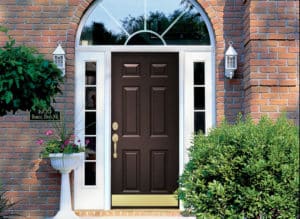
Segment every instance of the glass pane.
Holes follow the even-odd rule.
[[[148,0],[146,5],[147,11],[147,29],[158,33],[159,34],[163,34],[170,25],[174,20],[174,16],[173,16],[176,10],[181,10],[181,12],[184,8],[184,4],[183,3],[182,5],[180,0]]]
[[[86,89],[86,98],[85,102],[86,106],[86,109],[96,109],[96,88],[94,87],[89,87],[87,88]]]
[[[131,38],[127,44],[128,45],[163,45],[163,42],[156,36],[154,34],[148,33],[143,32],[143,33],[138,34]]]
[[[181,17],[176,23],[164,36],[165,41],[170,45],[209,45],[210,41],[208,31],[205,23],[201,17],[200,13],[194,8],[185,13]],[[179,16],[179,15],[183,12],[178,10],[174,12],[173,16],[174,18]]]
[[[86,161],[85,166],[85,185],[96,185],[96,164],[95,162],[91,162],[87,163]]]
[[[201,132],[205,133],[205,112],[195,112],[194,115],[194,130],[196,133],[200,131],[203,131]]]
[[[107,11],[113,16],[112,20],[113,19],[117,20],[128,33],[131,34],[137,31],[138,30],[143,29],[144,25],[144,0],[125,0],[121,1],[117,0],[103,0],[103,7],[107,9]],[[138,18],[135,23],[130,22],[130,20],[134,18]],[[133,24],[135,25],[130,25]]]
[[[205,73],[204,69],[205,63],[203,62],[195,62],[194,65],[194,84],[197,85],[204,85],[205,83]]]
[[[85,134],[88,135],[95,135],[96,133],[96,112],[86,112],[85,115]]]
[[[87,62],[86,65],[86,70],[85,74],[86,78],[86,85],[96,85],[96,62]]]
[[[144,15],[143,17],[144,8],[143,1],[139,0],[128,0],[124,1],[110,0],[104,0],[99,3],[95,9],[91,14],[88,19],[83,29],[81,36],[81,44],[83,40],[88,41],[88,45],[120,45],[124,44],[128,36],[136,31],[141,29],[144,25]]]
[[[86,160],[96,160],[96,137],[86,137],[85,140],[86,145],[86,149],[85,154],[86,152]]]
[[[205,109],[205,88],[203,87],[195,87],[194,90],[194,109],[197,110],[201,110]]]
[[[89,16],[81,34],[80,45],[124,45],[124,44],[129,36],[141,30],[148,31],[150,30],[155,32],[164,37],[168,44],[175,45],[209,45],[210,43],[206,26],[196,8],[190,4],[188,0],[143,0],[126,0],[122,1],[116,0],[101,0],[93,11]],[[147,43],[132,43],[129,45],[159,45],[156,40],[154,40]]]

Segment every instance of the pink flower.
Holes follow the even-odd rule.
[[[70,140],[68,139],[64,141],[64,145],[67,146],[70,142]]]
[[[52,130],[48,130],[44,133],[48,136],[49,136],[53,134],[53,131]]]
[[[41,145],[45,142],[44,141],[43,139],[39,139],[39,141],[38,139],[36,143],[39,145]]]
[[[85,145],[88,145],[90,142],[90,140],[88,139],[85,140]]]

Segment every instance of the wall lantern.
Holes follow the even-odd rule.
[[[232,79],[234,75],[234,72],[237,68],[237,56],[238,54],[234,48],[232,47],[233,43],[231,40],[229,43],[229,46],[225,54],[225,77],[229,79]]]
[[[57,66],[62,72],[62,76],[66,75],[65,74],[65,52],[61,46],[60,42],[57,47],[53,53],[53,60],[54,62]]]

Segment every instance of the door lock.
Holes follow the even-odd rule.
[[[118,122],[113,122],[112,125],[112,129],[113,131],[117,131],[119,127],[119,126]]]

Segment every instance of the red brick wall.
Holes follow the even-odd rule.
[[[283,110],[288,111],[290,117],[294,118],[298,117],[299,98],[298,93],[299,89],[298,82],[299,78],[297,66],[299,62],[298,52],[299,46],[298,23],[298,1],[267,1],[219,0],[198,0],[209,17],[214,31],[216,43],[215,47],[216,55],[215,59],[216,79],[216,98],[217,122],[221,121],[225,116],[232,121],[239,112],[249,113],[255,118],[259,118],[263,113],[275,117]],[[7,116],[0,118],[0,180],[9,191],[8,195],[14,200],[20,201],[16,207],[17,211],[27,218],[42,218],[46,216],[53,216],[58,209],[60,180],[59,176],[49,165],[47,161],[39,159],[40,147],[35,144],[36,139],[43,134],[49,125],[44,122],[30,122],[28,113],[20,112],[13,116]],[[0,2],[0,24],[10,28],[10,34],[20,43],[37,47],[40,52],[51,58],[59,40],[67,52],[67,65],[66,82],[63,88],[63,95],[57,98],[56,107],[66,118],[71,126],[73,122],[74,96],[74,68],[75,36],[80,20],[93,0],[6,0]],[[233,41],[238,54],[238,68],[235,78],[231,80],[224,79],[224,54],[229,41]],[[2,45],[6,38],[0,34],[0,44]]]
[[[260,118],[262,114],[266,114],[273,118],[277,118],[282,112],[286,112],[288,116],[298,122],[299,120],[299,1],[247,1],[244,17],[244,27],[245,37],[243,42],[245,49],[244,81],[245,99],[244,107],[245,113],[250,113],[252,117],[256,119]]]

